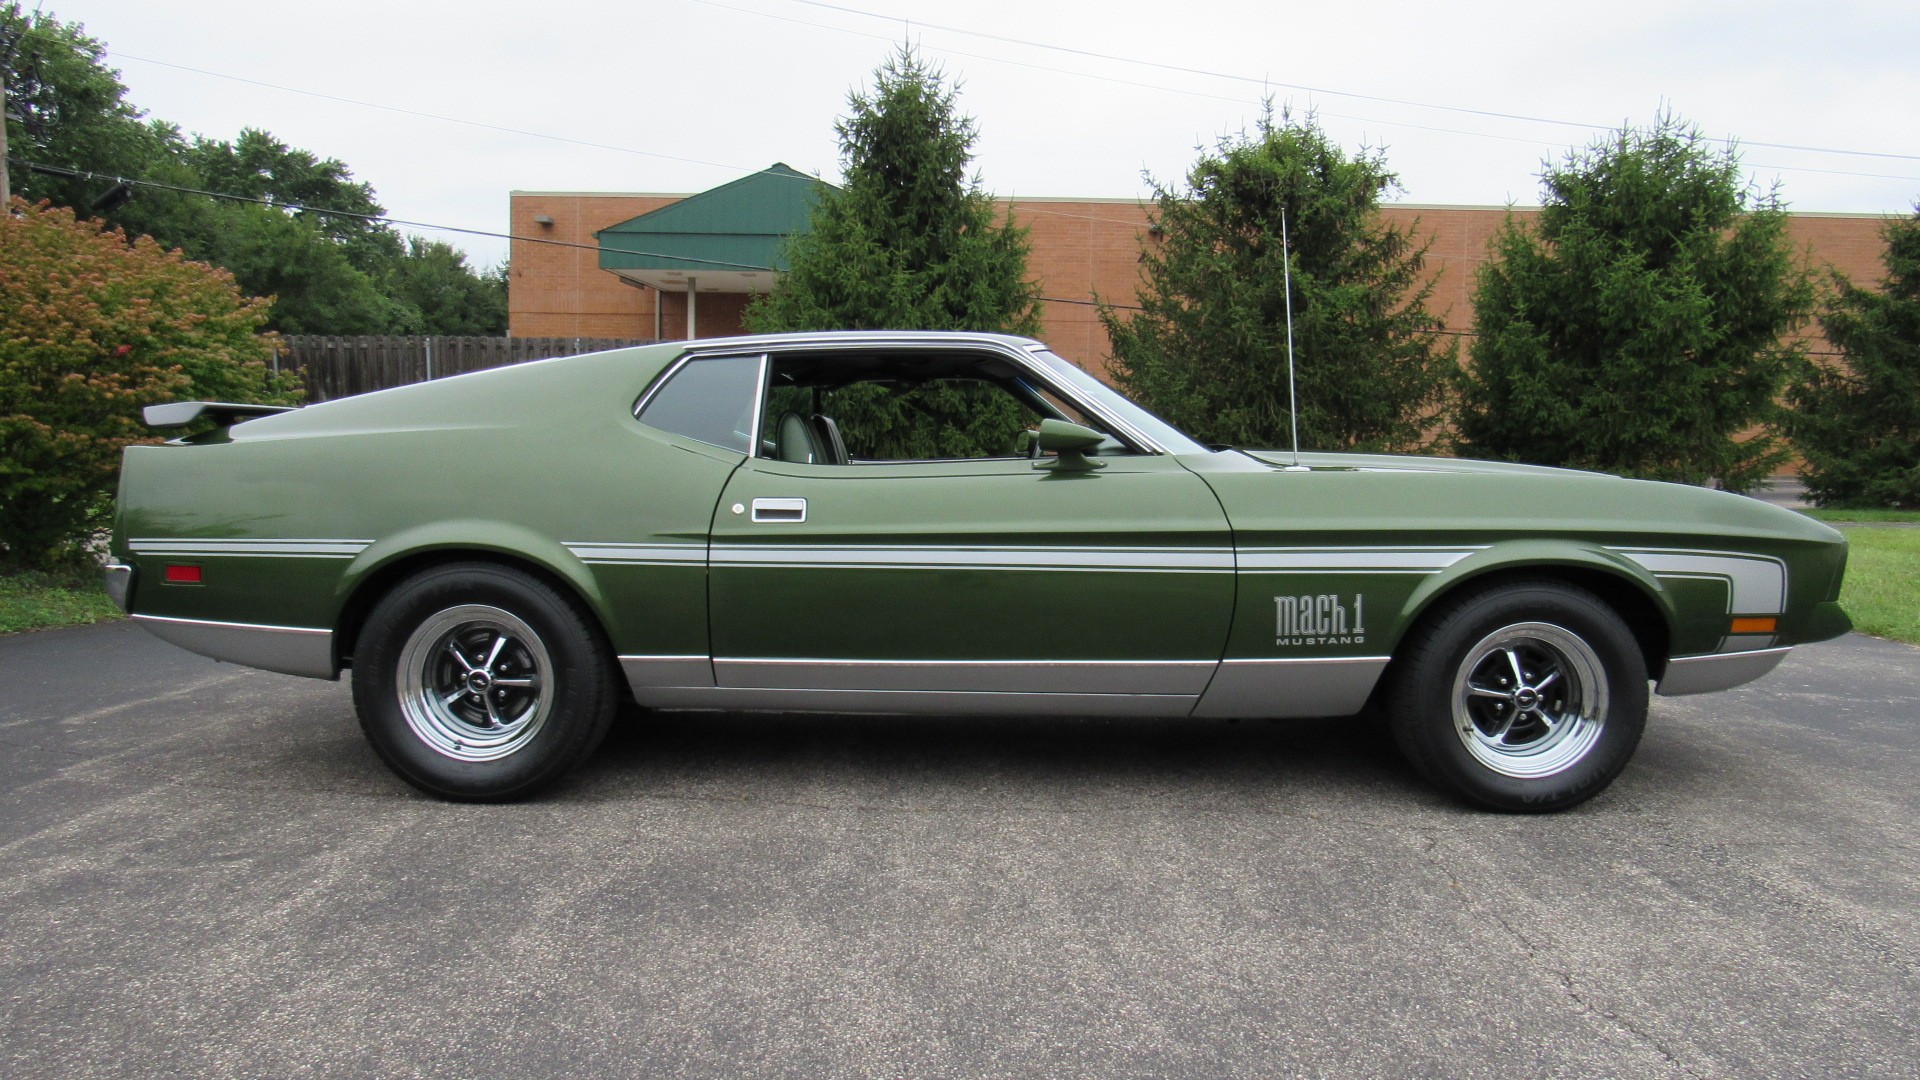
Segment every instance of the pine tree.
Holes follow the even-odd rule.
[[[1838,368],[1807,363],[1789,393],[1788,431],[1806,463],[1806,486],[1821,506],[1920,508],[1920,208],[1911,217],[1890,222],[1884,231],[1886,276],[1879,291],[1859,287],[1835,273],[1836,294],[1819,318],[1827,339],[1842,353],[1843,363]]]
[[[1649,129],[1626,129],[1546,170],[1544,207],[1532,222],[1510,213],[1478,275],[1472,365],[1463,376],[1457,426],[1462,450],[1474,456],[1591,469],[1743,490],[1766,476],[1786,456],[1776,437],[1753,428],[1777,418],[1776,402],[1800,349],[1782,337],[1805,322],[1814,302],[1811,279],[1786,238],[1787,215],[1776,191],[1759,193],[1745,183],[1735,150],[1710,150],[1699,131],[1665,114]]]
[[[1250,446],[1282,446],[1290,441],[1285,277],[1281,214],[1287,215],[1301,446],[1342,450],[1404,449],[1419,445],[1432,422],[1455,364],[1456,347],[1436,334],[1443,322],[1426,307],[1435,285],[1425,272],[1426,246],[1410,231],[1382,220],[1379,199],[1398,183],[1379,152],[1363,150],[1351,157],[1326,137],[1311,114],[1300,124],[1268,111],[1253,132],[1223,139],[1190,168],[1184,189],[1155,184],[1151,240],[1144,249],[1140,310],[1127,319],[1111,304],[1100,310],[1112,344],[1116,380],[1138,400],[1203,441]]]
[[[746,327],[759,332],[848,329],[971,330],[1031,335],[1038,332],[1037,286],[1027,278],[1028,230],[1014,223],[968,171],[978,128],[958,111],[956,90],[945,84],[943,73],[904,47],[876,71],[873,89],[849,95],[850,115],[837,123],[844,177],[838,190],[823,187],[807,231],[790,239],[786,253],[789,268],[770,294],[747,309]],[[915,393],[911,401],[868,384],[837,391],[831,406],[857,456],[894,457],[966,456],[1007,451],[1024,422],[1011,397],[991,388],[953,388]],[[941,446],[926,441],[935,426],[949,433]],[[928,411],[944,422],[929,426]]]
[[[1025,276],[1030,246],[1027,230],[1008,219],[977,178],[968,176],[977,126],[957,111],[957,91],[945,85],[942,73],[904,47],[877,70],[873,90],[849,96],[851,115],[837,122],[844,178],[838,190],[823,187],[807,231],[789,240],[788,269],[772,292],[745,313],[748,327],[761,332],[843,329],[971,330],[1031,334],[1038,330],[1037,289]]]

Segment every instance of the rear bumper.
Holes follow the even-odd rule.
[[[222,661],[299,676],[332,680],[338,678],[340,668],[334,661],[331,630],[326,629],[223,622],[135,614],[133,620],[158,637],[193,652]]]
[[[1763,650],[1678,658],[1669,661],[1664,675],[1656,687],[1658,693],[1665,696],[1677,696],[1725,690],[1759,679],[1772,671],[1790,651],[1790,647],[1777,647]]]
[[[103,579],[104,590],[119,609],[124,613],[129,612],[129,601],[134,570],[131,566],[110,560],[103,568]]]

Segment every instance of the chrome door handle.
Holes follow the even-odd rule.
[[[805,498],[754,498],[752,502],[752,521],[758,523],[802,523],[806,521],[807,506]]]

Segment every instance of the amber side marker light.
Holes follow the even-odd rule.
[[[203,584],[202,569],[199,565],[170,564],[165,567],[164,574],[164,581],[169,584]]]
[[[1778,618],[1770,617],[1736,617],[1731,620],[1730,634],[1769,634],[1776,633]]]

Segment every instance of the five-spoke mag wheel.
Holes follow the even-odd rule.
[[[1457,666],[1452,708],[1455,727],[1467,751],[1483,765],[1504,775],[1516,777],[1551,776],[1583,758],[1599,739],[1605,724],[1609,700],[1602,662],[1592,647],[1570,631],[1548,623],[1528,622],[1500,628],[1477,642]]]
[[[413,631],[401,656],[401,703],[408,725],[421,740],[440,753],[463,761],[490,761],[512,754],[536,737],[552,709],[552,663],[546,645],[526,623],[508,611],[485,605],[464,605],[438,613]]]

